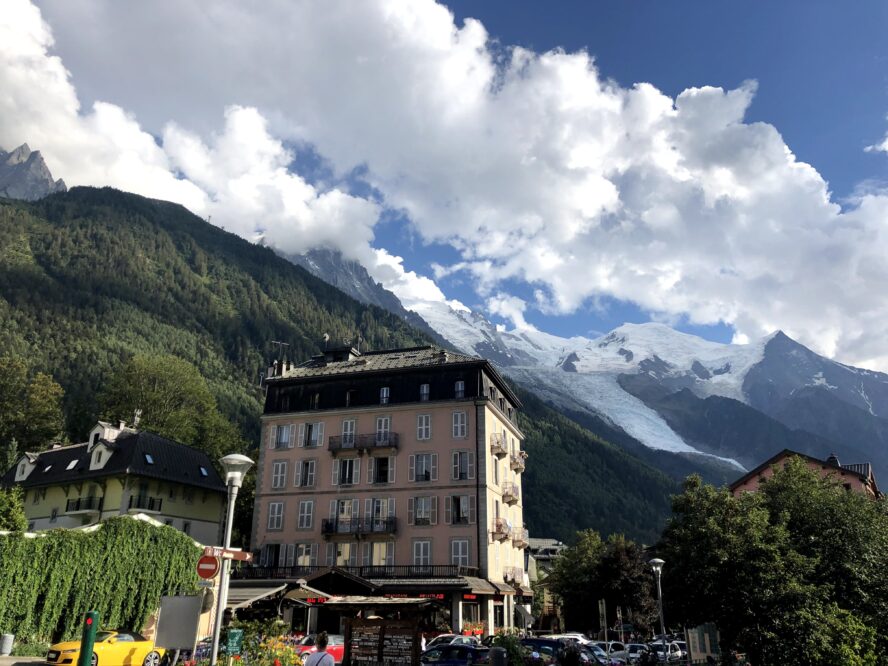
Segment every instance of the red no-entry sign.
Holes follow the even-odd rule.
[[[205,555],[198,560],[197,569],[198,576],[204,579],[211,579],[217,576],[221,567],[219,558]]]

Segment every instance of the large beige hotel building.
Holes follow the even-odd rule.
[[[528,539],[522,516],[521,478],[526,459],[517,422],[518,399],[488,361],[432,347],[362,353],[350,348],[333,349],[299,365],[278,367],[268,379],[252,541],[265,577],[309,576],[332,567],[365,581],[382,597],[420,597],[438,600],[455,630],[483,624],[486,631],[519,625],[529,599],[524,552]]]

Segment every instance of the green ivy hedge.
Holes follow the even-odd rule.
[[[87,610],[99,610],[102,627],[140,629],[159,606],[163,594],[188,594],[197,592],[196,563],[202,552],[189,537],[171,527],[159,527],[127,517],[116,517],[104,522],[98,529],[89,532],[58,529],[31,538],[17,532],[0,536],[0,632],[15,634],[21,641],[34,642],[74,638],[79,635],[80,620]]]

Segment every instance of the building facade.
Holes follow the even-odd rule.
[[[453,630],[482,626],[487,630],[514,626],[514,615],[528,589],[523,548],[528,544],[523,522],[521,479],[526,457],[517,420],[520,402],[488,361],[430,347],[363,353],[350,348],[331,350],[300,365],[277,367],[268,379],[257,487],[252,542],[259,566],[277,569],[275,576],[309,574],[327,567],[339,567],[372,583],[382,596],[426,596],[441,600],[448,609]]]
[[[220,544],[220,527],[224,514],[227,488],[205,453],[154,434],[100,421],[91,431],[87,442],[69,446],[57,446],[39,453],[25,453],[2,478],[3,486],[19,485],[24,492],[24,508],[30,531],[58,528],[74,528],[99,523],[112,516],[141,513],[184,532],[199,542],[208,545]]]

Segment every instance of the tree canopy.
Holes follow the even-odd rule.
[[[888,568],[888,520],[884,500],[875,501],[862,494],[850,492],[835,480],[825,479],[797,459],[780,469],[756,492],[733,496],[726,488],[716,489],[691,476],[685,483],[684,492],[673,500],[673,514],[657,550],[666,562],[663,578],[667,625],[693,625],[712,620],[718,625],[723,654],[732,648],[747,653],[753,663],[810,664],[819,663],[888,664],[888,582],[884,573]]]

